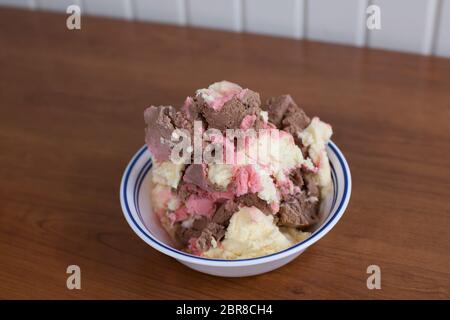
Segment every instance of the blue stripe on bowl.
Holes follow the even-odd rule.
[[[333,212],[337,198],[338,192],[337,179],[335,170],[334,166],[330,161],[331,172],[331,176],[333,183],[333,198],[331,207],[330,212]]]
[[[131,212],[126,194],[130,174],[138,161],[147,149],[145,145],[135,156],[128,168],[126,172],[122,190],[121,191],[123,196],[126,213],[137,229],[148,239],[152,242],[172,252],[191,258],[202,260],[222,262],[226,261],[230,263],[256,260],[278,255],[293,249],[312,240],[320,234],[336,217],[342,208],[348,195],[349,178],[342,158],[333,143],[329,143],[330,148],[338,160],[343,172],[344,178],[344,190],[343,195],[336,210],[333,213],[334,206],[332,206],[332,217],[309,237],[303,241],[298,243],[293,246],[281,251],[272,254],[254,258],[230,260],[222,259],[211,259],[192,255],[168,246],[157,240],[147,229],[147,232],[141,228],[134,218]],[[139,191],[145,176],[151,168],[151,159],[149,159],[142,168],[141,168],[133,188],[133,198],[136,210],[142,223],[142,219],[138,205],[138,201]],[[338,187],[336,183],[336,175],[334,167],[331,162],[332,176],[335,191],[333,198],[333,202],[335,201],[338,193]]]

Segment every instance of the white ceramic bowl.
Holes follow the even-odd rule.
[[[285,250],[269,255],[256,258],[235,260],[208,259],[188,254],[175,248],[171,239],[160,224],[157,215],[152,213],[149,194],[150,171],[152,166],[151,156],[146,147],[142,147],[132,158],[123,175],[120,190],[120,199],[124,216],[135,233],[148,244],[155,249],[175,259],[189,267],[198,271],[218,276],[235,277],[249,276],[268,272],[287,264],[298,256],[306,249],[328,233],[343,215],[349,201],[351,192],[351,177],[348,165],[342,153],[334,143],[330,142],[327,147],[327,151],[330,161],[332,174],[333,190],[324,200],[321,207],[323,219],[312,232],[311,236],[303,241]]]

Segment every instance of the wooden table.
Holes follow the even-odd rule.
[[[82,31],[67,31],[64,15],[0,9],[0,298],[117,298],[259,299],[362,298],[450,298],[450,122],[450,60],[311,42],[94,18],[82,18]],[[131,156],[144,144],[143,109],[151,104],[179,104],[196,89],[222,79],[233,81],[262,93],[263,97],[289,92],[310,114],[319,116],[333,125],[335,141],[347,156],[353,177],[353,192],[347,212],[331,232],[292,263],[273,272],[259,276],[239,279],[218,278],[193,271],[151,248],[136,236],[125,221],[120,207],[118,191],[122,173]],[[66,285],[66,267],[72,264],[81,266],[81,290],[67,290]],[[366,268],[373,264],[381,266],[382,290],[368,290]]]

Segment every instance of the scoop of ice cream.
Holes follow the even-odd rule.
[[[180,225],[176,228],[175,234],[177,239],[180,243],[185,245],[188,244],[191,250],[191,253],[200,254],[219,242],[223,237],[225,233],[225,228],[223,226],[211,221],[205,217],[201,217],[192,220],[190,228],[186,228]]]
[[[211,84],[208,88],[198,90],[193,97],[188,97],[179,110],[166,106],[148,108],[144,114],[146,125],[146,141],[155,163],[152,173],[152,184],[151,195],[153,207],[170,235],[178,240],[185,250],[191,253],[208,257],[227,259],[247,258],[265,255],[282,250],[305,238],[309,234],[301,232],[319,221],[318,209],[325,192],[331,188],[331,175],[326,150],[326,145],[332,133],[331,127],[316,118],[310,119],[288,94],[269,99],[263,111],[258,93],[226,81]],[[173,144],[172,139],[177,137],[178,129],[187,129],[193,142],[194,121],[200,121],[202,125],[196,127],[204,138],[200,145],[204,148],[211,143],[214,148],[201,150],[212,156],[214,162],[206,161],[201,164],[173,164],[169,159]],[[226,129],[242,129],[233,137],[224,136]],[[223,151],[225,164],[214,157]],[[239,133],[251,134],[243,140],[239,143]],[[255,137],[250,129],[257,129]],[[242,163],[238,159],[243,157],[246,161]]]
[[[246,152],[248,157],[255,159],[258,165],[269,170],[271,174],[275,174],[280,171],[285,172],[294,169],[294,168],[302,165],[304,160],[301,150],[295,143],[293,137],[285,132],[277,129],[270,129],[259,132],[257,139],[252,142]]]
[[[207,176],[207,165],[205,164],[190,164],[186,169],[184,174],[183,179],[186,182],[197,186],[202,189],[207,191],[212,190],[212,185],[208,183]]]
[[[309,125],[311,119],[306,114],[303,109],[298,106],[290,95],[283,95],[270,98],[266,103],[266,107],[268,110],[268,117],[270,122],[276,125],[276,127],[292,134],[296,143],[302,150],[304,156],[307,157],[307,148],[304,147],[301,140],[297,134]]]
[[[306,114],[294,101],[290,95],[281,95],[281,96],[270,98],[266,103],[268,111],[269,121],[279,128],[292,134],[294,134],[302,130],[308,126],[310,122],[309,118]]]
[[[145,135],[145,141],[151,153],[153,158],[160,162],[166,161],[169,159],[171,152],[172,140],[172,135],[175,129],[184,129],[191,133],[192,129],[192,123],[188,120],[186,112],[181,111],[177,111],[171,106],[151,106],[144,111],[144,119],[146,124]]]
[[[233,177],[233,166],[228,164],[212,164],[208,165],[208,180],[214,185],[224,190],[227,188],[231,181]]]
[[[283,250],[296,243],[291,240],[292,236],[287,236],[281,232],[279,228],[273,223],[273,216],[264,214],[258,209],[254,207],[243,207],[231,217],[230,222],[226,231],[224,239],[219,245],[203,253],[204,257],[226,259],[239,259],[256,257],[266,255]],[[304,233],[304,238],[308,235]],[[302,233],[298,232],[300,237]]]
[[[153,157],[160,162],[168,160],[171,152],[169,141],[170,141],[172,133],[175,129],[171,119],[173,117],[174,109],[170,106],[162,106],[158,107],[152,106],[145,110],[144,115],[146,126],[146,132],[145,141]]]
[[[187,209],[187,212],[195,216],[202,216],[211,217],[215,211],[215,205],[213,200],[209,198],[196,195],[191,195],[187,200],[185,204]]]
[[[197,112],[201,113],[205,120],[209,128],[214,128],[220,130],[230,129],[232,128],[237,129],[241,127],[242,122],[246,116],[251,115],[259,116],[260,108],[261,104],[259,94],[248,89],[243,89],[239,86],[230,83],[226,81],[222,81],[214,84],[206,89],[197,90],[196,99],[197,103],[196,108]]]
[[[218,111],[223,107],[223,105],[243,90],[240,86],[234,83],[225,80],[218,82],[212,84],[207,88],[197,90],[196,96],[200,98],[211,108]]]
[[[221,204],[220,204],[217,210],[212,219],[212,221],[228,227],[229,221],[234,213],[238,211],[240,207],[255,207],[262,211],[263,213],[268,214],[273,214],[272,209],[270,205],[264,200],[259,197],[254,193],[249,193],[233,199],[229,200]]]
[[[244,166],[240,166],[235,168],[234,176],[235,182],[235,190],[236,196],[240,196],[249,193],[255,193],[261,191],[263,187],[260,176],[256,171],[254,166],[250,165],[246,165]]]
[[[268,170],[264,169],[259,166],[255,166],[256,172],[258,173],[258,177],[260,182],[260,189],[258,192],[258,197],[266,202],[271,205],[275,205],[273,211],[277,211],[279,199],[280,196],[276,187],[275,183]]]
[[[303,168],[298,168],[294,170],[290,173],[289,177],[293,184],[300,189],[305,191],[308,197],[312,197],[319,198],[320,196],[320,191],[315,178],[315,174],[308,172],[307,168],[301,167]]]
[[[212,221],[225,226],[228,226],[229,222],[229,221],[234,213],[239,210],[239,208],[238,203],[233,200],[228,200],[220,205],[217,210],[212,219]]]
[[[160,163],[155,161],[153,164],[152,175],[153,182],[169,186],[173,188],[177,188],[178,184],[181,179],[184,166],[183,164],[175,164],[169,160]]]
[[[238,205],[240,206],[251,207],[255,207],[257,208],[264,213],[268,215],[273,214],[273,210],[269,203],[266,201],[262,199],[256,194],[252,193],[248,193],[239,197],[235,200]]]
[[[328,192],[331,187],[332,180],[331,179],[331,174],[329,160],[326,151],[326,146],[332,135],[332,129],[330,125],[321,121],[315,116],[307,128],[298,134],[299,138],[301,138],[304,146],[308,148],[308,154],[317,169],[317,173],[316,177],[318,185],[323,193]]]
[[[297,228],[304,229],[317,222],[319,218],[318,213],[318,198],[308,197],[305,192],[300,192],[293,195],[289,195],[281,205],[278,215],[279,217],[277,224],[283,226],[293,227]]]

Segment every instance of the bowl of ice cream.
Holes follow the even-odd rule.
[[[132,158],[123,174],[120,190],[120,199],[124,215],[132,230],[151,247],[198,271],[219,276],[237,277],[255,275],[276,269],[291,261],[329,232],[342,216],[350,199],[351,179],[349,167],[341,151],[330,139],[332,132],[331,126],[316,117],[309,118],[289,95],[271,98],[262,104],[258,93],[229,82],[223,81],[197,91],[193,97],[188,97],[182,107],[177,109],[169,106],[150,107],[145,111],[146,143]]]

